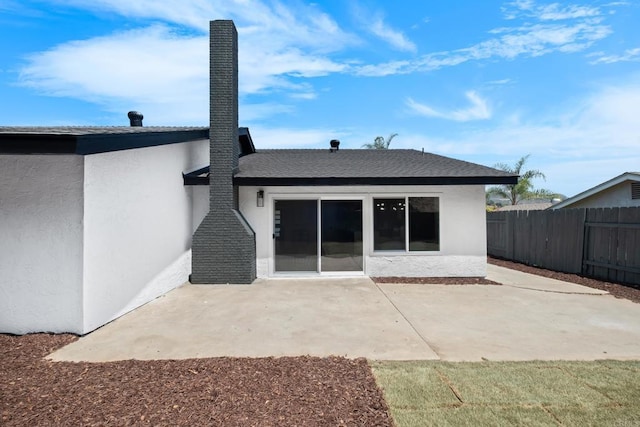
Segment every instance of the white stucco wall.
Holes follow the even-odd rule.
[[[85,156],[84,269],[84,310],[83,333],[88,332],[112,320],[187,281],[191,270],[191,237],[198,218],[192,210],[193,188],[184,186],[181,172],[196,169],[208,161],[208,140],[112,152]]]
[[[631,199],[631,181],[625,181],[595,194],[570,205],[566,208],[581,208],[632,207],[636,207],[640,206],[640,199]]]
[[[352,197],[356,199],[363,199],[363,240],[365,256],[365,274],[372,276],[430,276],[434,277],[457,276],[486,276],[486,250],[485,197],[484,186],[387,186],[303,187],[240,187],[240,210],[256,232],[257,273],[259,277],[273,276],[273,200],[281,198],[312,198],[321,197],[326,199]],[[440,252],[385,253],[373,252],[372,229],[372,201],[375,196],[413,196],[431,196],[440,198]],[[260,208],[256,206],[256,193],[260,190],[265,190],[265,207]]]
[[[208,187],[196,188],[183,185],[182,173],[204,166],[208,161],[209,140],[90,155],[0,155],[0,331],[19,334],[31,332],[68,332],[84,334],[186,282],[191,270],[191,236],[208,210]]]
[[[83,157],[73,155],[0,155],[0,332],[20,334],[36,331],[82,333],[82,255],[83,233]]]

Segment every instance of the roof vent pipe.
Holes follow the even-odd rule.
[[[142,122],[143,118],[143,115],[139,112],[135,111],[131,111],[127,113],[130,120],[130,126],[133,127],[141,127],[143,126]]]
[[[334,139],[330,141],[330,152],[334,152],[339,150],[340,141],[336,139]]]

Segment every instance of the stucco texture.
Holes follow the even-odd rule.
[[[190,259],[191,238],[194,227],[192,189],[183,185],[181,172],[189,170],[207,158],[208,141],[168,145],[85,156],[85,188],[84,303],[85,311],[83,331],[90,331],[187,281],[190,270]],[[169,272],[164,270],[173,265]]]
[[[271,187],[244,186],[240,188],[240,210],[256,233],[257,277],[267,277],[275,275],[273,262],[274,248],[273,240],[274,226],[273,200],[294,199],[354,199],[363,201],[363,242],[365,261],[364,274],[374,276],[484,277],[486,273],[486,249],[485,200],[484,185],[466,185],[444,186],[339,186]],[[374,197],[401,197],[406,196],[438,197],[440,209],[440,250],[436,252],[377,252],[373,250],[373,234],[372,205]],[[259,189],[265,192],[265,207],[257,207],[256,196]]]
[[[83,158],[75,155],[0,155],[0,169],[2,176],[0,193],[0,331],[19,334],[36,331],[82,333],[82,258],[83,236]]]
[[[191,235],[204,214],[202,195],[183,185],[182,173],[202,166],[208,160],[208,140],[196,141],[90,155],[0,155],[0,164],[3,182],[0,191],[0,331],[18,334],[33,332],[66,332],[85,334],[186,282],[191,268]]]

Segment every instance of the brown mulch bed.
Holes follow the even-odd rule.
[[[370,277],[376,283],[410,284],[427,284],[450,285],[500,285],[502,284],[480,277]]]
[[[619,284],[603,281],[574,274],[564,273],[554,271],[531,266],[506,260],[489,257],[488,262],[492,264],[524,272],[564,281],[606,291],[618,298],[622,298],[630,300],[636,303],[640,303],[640,289],[635,288]]]
[[[261,426],[336,426],[347,425],[370,426],[389,426],[393,424],[381,392],[365,359],[350,360],[337,357],[321,358],[307,357],[259,358],[223,358],[95,363],[52,362],[42,358],[52,351],[77,339],[74,335],[37,334],[18,336],[0,334],[0,426],[118,425]]]

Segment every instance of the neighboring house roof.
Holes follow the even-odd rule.
[[[624,182],[628,181],[640,183],[640,172],[626,172],[598,185],[591,188],[552,206],[552,209],[557,209],[569,207],[574,204],[585,199],[595,195],[601,192]]]
[[[532,203],[512,205],[506,205],[501,207],[496,210],[498,211],[503,211],[534,210],[544,210],[554,205],[550,202],[544,202],[542,203]]]
[[[469,184],[513,184],[517,182],[517,175],[476,164],[420,151],[404,149],[375,150],[369,149],[343,149],[335,151],[316,149],[281,149],[277,150],[260,150],[239,159],[239,171],[234,175],[234,183],[242,185],[422,185]],[[208,185],[208,172],[205,168],[195,172],[186,184]]]
[[[118,127],[0,127],[0,153],[25,154],[91,154],[162,145],[177,143],[209,138],[209,129],[202,127],[142,127],[120,126]]]

